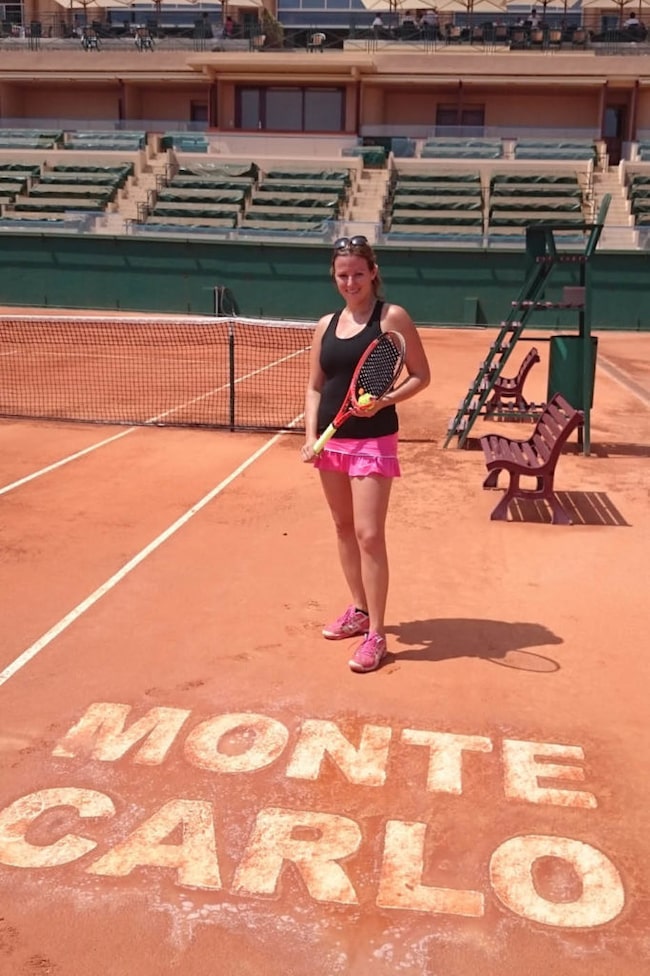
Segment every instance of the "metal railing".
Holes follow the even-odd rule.
[[[111,215],[110,230],[106,226],[105,215],[81,210],[69,213],[66,220],[54,226],[52,221],[0,219],[0,233],[55,235],[70,233],[104,234],[156,238],[166,237],[190,241],[211,240],[218,242],[238,243],[262,242],[293,245],[303,243],[328,246],[338,237],[350,233],[351,221],[328,221],[321,225],[306,229],[304,233],[293,231],[252,230],[243,226],[235,228],[174,226],[172,221],[167,225],[147,224],[148,204],[138,204],[137,220],[130,218],[122,220],[121,230],[115,214]],[[354,234],[364,234],[374,246],[426,250],[526,250],[526,228],[518,228],[506,234],[482,233],[472,235],[459,233],[393,235],[384,231],[380,224],[354,221]],[[650,251],[650,226],[617,226],[605,225],[598,246],[598,251]],[[564,250],[584,250],[586,234],[578,229],[557,240]]]

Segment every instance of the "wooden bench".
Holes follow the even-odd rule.
[[[498,377],[494,384],[492,397],[486,404],[486,415],[492,414],[501,409],[506,409],[503,399],[514,400],[514,410],[529,411],[530,405],[523,395],[523,387],[528,374],[533,366],[541,361],[537,348],[532,347],[522,361],[516,376],[512,377]],[[513,408],[511,403],[509,409]]]
[[[491,520],[507,520],[508,505],[514,499],[541,499],[547,501],[551,508],[553,524],[571,524],[571,520],[560,504],[554,492],[554,478],[556,465],[563,446],[570,434],[583,423],[583,413],[573,408],[561,394],[555,394],[546,406],[530,438],[526,440],[517,440],[494,434],[489,434],[479,439],[489,473],[483,483],[483,488],[496,488],[500,471],[506,471],[509,475],[509,483],[505,493],[491,514]],[[523,476],[535,478],[536,486],[528,488],[521,487],[519,479]]]

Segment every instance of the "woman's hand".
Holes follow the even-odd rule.
[[[375,398],[371,397],[366,404],[360,404],[353,409],[353,415],[357,417],[366,418],[373,416],[383,408],[389,404],[384,398]]]
[[[300,452],[302,461],[306,463],[312,462],[315,458],[316,455],[314,454],[313,447],[316,441],[306,441],[302,447]]]

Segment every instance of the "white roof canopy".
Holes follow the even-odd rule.
[[[133,2],[133,0],[55,0],[61,7],[72,9],[98,8],[102,9],[115,8],[128,8],[137,13],[155,12],[161,9],[171,10],[193,8],[198,12],[220,10],[222,5],[220,2],[206,3],[199,0],[171,0],[167,2],[161,0],[157,3],[153,0],[149,3],[145,2]],[[240,6],[261,5],[262,0],[243,0],[242,5],[234,1],[228,5],[235,7]]]

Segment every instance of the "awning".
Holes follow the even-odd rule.
[[[221,2],[207,3],[197,0],[174,0],[168,4],[163,0],[158,3],[135,3],[131,0],[54,0],[59,6],[69,9],[82,9],[99,8],[103,9],[118,8],[128,8],[136,14],[160,13],[160,11],[192,8],[198,12],[204,11],[209,12],[221,9]],[[244,0],[242,5],[251,6],[262,6],[262,0]],[[232,2],[231,6],[238,6],[241,4]]]
[[[58,5],[67,9],[73,10],[80,9],[87,9],[93,7],[97,8],[116,7],[126,7],[131,5],[127,0],[111,0],[110,4],[108,0],[54,0]]]
[[[577,88],[600,88],[607,82],[603,76],[585,77],[573,77],[569,75],[542,75],[526,77],[516,73],[511,75],[501,74],[479,75],[472,76],[467,74],[461,76],[436,74],[434,72],[426,75],[422,74],[416,78],[412,75],[401,74],[389,75],[385,74],[371,75],[363,75],[363,85],[383,86],[388,89],[392,86],[411,85],[415,87],[423,85],[441,87],[461,87],[466,90],[472,87],[515,88],[528,89],[537,87],[542,89],[552,86],[563,86],[570,90]]]

